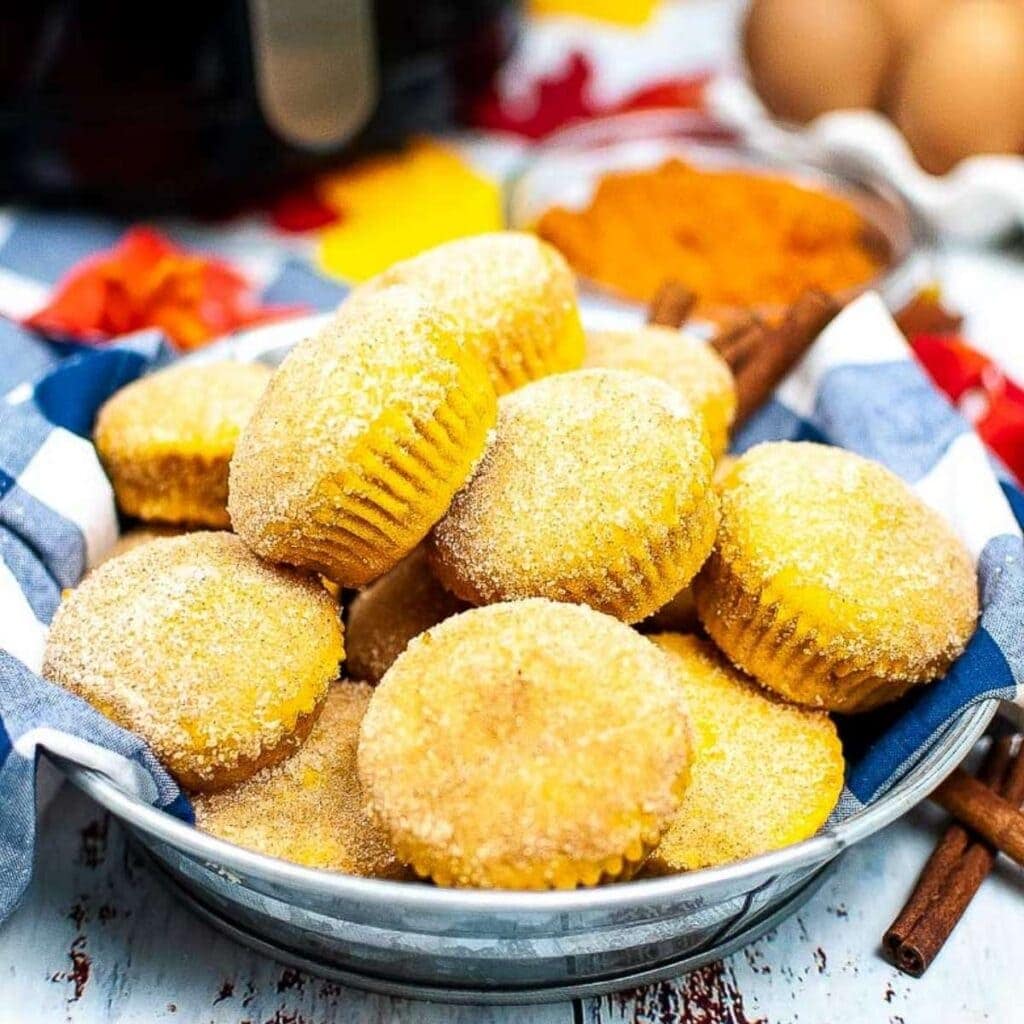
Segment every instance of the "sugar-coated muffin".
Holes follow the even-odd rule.
[[[343,586],[358,587],[386,572],[412,551],[446,509],[479,458],[496,415],[496,397],[481,360],[461,342],[454,322],[409,288],[396,287],[383,291],[294,348],[280,366],[242,435],[231,466],[229,508],[235,530],[259,555],[312,570]]]
[[[708,433],[711,450],[716,460],[726,450],[737,403],[735,385],[730,368],[713,348],[700,338],[662,326],[647,326],[640,329],[587,332],[584,366],[638,371],[657,377],[677,390],[703,418]]]
[[[236,536],[222,532],[196,532],[173,538],[153,540],[97,567],[60,606],[51,626],[44,657],[43,676],[80,696],[118,724],[139,734],[184,787],[199,790],[221,789],[287,757],[306,738],[343,658],[342,629],[336,604],[318,582],[295,571],[261,562]]]
[[[397,860],[381,828],[367,815],[355,765],[359,728],[372,691],[367,684],[346,681],[332,685],[321,713],[302,747],[288,759],[229,789],[211,794],[198,794],[193,801],[198,827],[227,841],[304,866],[369,877],[404,878],[409,873]]]
[[[663,874],[713,866],[761,854],[809,838],[824,824],[837,803],[843,787],[844,765],[841,745],[835,725],[826,713],[785,703],[731,667],[711,644],[692,635],[662,634],[651,638],[669,657],[674,675],[686,698],[695,738],[695,754],[690,783],[671,824],[643,868],[646,874]]]
[[[940,515],[925,505],[905,483],[884,467],[848,451],[812,443],[775,442],[756,446],[736,462],[720,486],[722,517],[715,549],[693,586],[699,616],[707,632],[735,664],[784,697],[802,704],[844,712],[864,711],[897,698],[910,688],[943,675],[974,633],[978,612],[977,584],[971,556]]]
[[[97,452],[113,486],[118,506],[124,514],[151,521],[222,528],[230,525],[227,507],[229,465],[238,437],[270,379],[272,371],[262,364],[226,362],[173,366],[141,378],[116,392],[99,410],[93,434]]]
[[[419,255],[396,264],[354,291],[342,306],[343,312],[357,307],[368,296],[396,284],[411,285],[453,317],[469,345],[482,357],[499,396],[545,375],[578,368],[583,360],[584,338],[576,301],[574,276],[560,252],[530,233],[502,231],[472,236],[444,243]]]
[[[474,605],[534,596],[586,604],[632,623],[665,605],[693,576],[712,547],[717,521],[717,504],[712,485],[713,462],[703,423],[675,390],[653,377],[629,371],[592,369],[551,376],[501,398],[496,432],[476,472],[430,536],[430,562],[443,585]]]
[[[386,828],[400,858],[441,885],[518,889],[569,888],[629,875],[658,840],[682,798],[689,773],[692,743],[684,698],[662,651],[623,623],[586,607],[533,599],[465,611],[414,639],[377,686],[363,721],[358,754],[359,771],[369,807]]]
[[[348,606],[346,638],[348,672],[354,677],[375,685],[414,637],[469,606],[441,586],[430,569],[424,548],[420,546],[393,569],[358,593]]]

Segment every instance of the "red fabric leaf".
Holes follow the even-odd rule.
[[[633,110],[661,108],[701,109],[703,101],[703,90],[711,75],[703,73],[664,79],[647,85],[613,103],[601,104],[590,93],[594,69],[587,57],[579,52],[572,52],[562,70],[537,79],[526,96],[504,97],[493,87],[478,100],[471,111],[470,121],[485,130],[510,132],[534,140],[540,139],[573,122]]]
[[[970,411],[967,399],[982,398],[980,414],[975,414],[975,426],[984,442],[1007,466],[1019,482],[1024,481],[1024,390],[1008,378],[992,360],[956,336],[918,335],[911,339],[912,348],[931,378],[965,413]]]
[[[913,338],[911,344],[914,352],[933,380],[953,401],[957,402],[968,389],[981,386],[983,373],[990,364],[990,360],[957,338],[949,336],[919,335]]]
[[[59,282],[48,304],[24,322],[27,326],[51,336],[95,343],[148,327],[161,328],[179,349],[194,349],[225,333],[246,326],[303,312],[303,307],[263,306],[242,274],[222,260],[185,252],[151,227],[131,228],[112,249],[83,260]]]

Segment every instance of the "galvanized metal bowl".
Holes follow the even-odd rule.
[[[990,701],[967,709],[890,791],[871,806],[806,841],[775,852],[712,869],[568,892],[471,891],[361,878],[306,868],[240,848],[204,833],[120,790],[104,775],[61,758],[52,758],[73,783],[115,815],[150,855],[167,882],[204,917],[235,938],[278,959],[362,988],[391,994],[449,1001],[496,1003],[538,1002],[612,991],[678,975],[752,941],[802,904],[837,863],[843,850],[890,823],[927,795],[967,754],[994,715],[998,702]],[[313,332],[323,318],[309,318],[255,330],[190,357],[197,363],[229,358],[277,363],[295,342]]]

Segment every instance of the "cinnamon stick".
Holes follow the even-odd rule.
[[[994,853],[956,821],[948,827],[927,861],[907,902],[883,937],[882,950],[891,961],[908,973],[920,977],[937,954],[960,918],[994,861]],[[1024,760],[1019,751],[1011,769],[1012,738],[1007,737],[994,740],[978,775],[987,786],[1000,788],[1009,799],[1020,786],[1024,799]],[[978,854],[972,854],[966,865],[962,863],[971,846],[989,856],[987,866]]]
[[[995,847],[1019,864],[1024,865],[1024,816],[1017,806],[997,794],[959,767],[932,793],[930,798],[971,828]]]
[[[722,330],[709,343],[726,361],[736,376],[759,345],[764,343],[768,335],[768,326],[756,313],[747,313]]]
[[[697,295],[676,279],[667,279],[659,288],[650,304],[647,319],[648,324],[677,328],[682,327],[690,317],[697,302]]]
[[[883,948],[898,968],[914,977],[921,977],[935,959],[992,868],[997,853],[994,847],[960,823],[951,824],[927,864],[906,905],[883,940]],[[954,793],[968,792],[963,799],[972,802],[977,793],[976,787],[1009,809],[1010,814],[1024,819],[1016,809],[1024,799],[1024,743],[1018,743],[1016,755],[1010,756],[1012,738],[994,740],[978,780],[962,772],[971,784],[965,787],[961,778],[954,779],[949,788]],[[991,791],[1001,794],[1001,801]]]
[[[777,327],[761,327],[760,340],[747,338],[744,357],[735,370],[737,390],[737,407],[734,428],[743,424],[749,416],[761,406],[781,380],[799,360],[824,328],[836,315],[841,307],[833,297],[817,289],[808,289],[796,300]]]

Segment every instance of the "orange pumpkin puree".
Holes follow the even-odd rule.
[[[840,196],[793,183],[782,178],[746,172],[702,170],[673,158],[654,168],[610,173],[601,178],[588,207],[577,211],[554,206],[542,215],[535,230],[562,251],[577,273],[624,297],[648,303],[665,279],[675,279],[697,293],[704,313],[719,307],[771,307],[791,304],[808,286],[836,294],[865,283],[879,271],[883,263],[877,244],[872,245],[867,223],[850,202]]]

